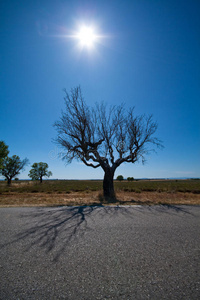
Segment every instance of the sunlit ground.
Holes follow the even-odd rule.
[[[174,180],[152,181],[137,181],[129,182],[125,181],[121,182],[115,181],[116,199],[104,199],[102,188],[102,181],[87,180],[73,181],[56,180],[54,181],[48,180],[50,181],[45,181],[41,184],[36,182],[26,181],[13,182],[10,188],[7,186],[6,182],[0,181],[0,206],[46,206],[69,205],[98,205],[115,204],[120,205],[124,204],[129,205],[152,205],[157,204],[176,205],[180,204],[191,205],[200,205],[200,180],[182,180],[178,181]]]

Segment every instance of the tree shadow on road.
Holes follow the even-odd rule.
[[[160,212],[165,213],[175,213],[192,214],[188,209],[189,208],[185,205],[164,204],[166,203],[160,204],[153,204],[152,201],[146,200],[147,201],[133,200],[133,199],[127,203],[130,203],[128,204],[134,207],[134,205],[137,205],[141,207],[142,208],[148,208],[148,210]]]
[[[29,229],[17,235],[18,240],[31,239],[31,242],[26,249],[28,252],[33,246],[37,245],[42,248],[45,249],[46,253],[54,251],[54,261],[57,261],[60,256],[69,243],[74,239],[79,238],[84,235],[85,231],[90,229],[88,225],[88,221],[94,212],[100,206],[84,206],[62,207],[43,209],[44,208],[39,209],[34,213],[28,214],[24,216],[28,220],[29,224]]]
[[[37,208],[27,213],[22,213],[21,217],[25,224],[25,228],[23,231],[16,235],[15,239],[7,245],[11,245],[20,241],[26,241],[27,245],[25,251],[30,251],[33,247],[37,246],[44,250],[47,253],[52,253],[53,261],[57,261],[67,247],[74,239],[78,239],[84,236],[85,232],[94,229],[89,227],[89,221],[95,218],[96,212],[102,219],[106,215],[115,216],[119,213],[131,218],[134,218],[136,211],[144,214],[149,212],[160,213],[167,213],[171,212],[176,213],[189,213],[186,208],[181,208],[183,207],[169,205],[151,206],[143,206],[139,205],[135,206],[125,206],[121,205],[105,206],[102,204],[98,205],[65,207],[67,206],[52,208]]]
[[[14,236],[13,240],[1,246],[0,247],[1,248],[12,245],[21,241],[25,242],[26,247],[24,248],[27,253],[29,251],[36,246],[48,253],[53,253],[53,261],[57,261],[71,241],[82,238],[86,231],[95,230],[89,227],[89,220],[95,219],[95,214],[98,213],[99,217],[102,218],[107,214],[115,215],[120,211],[121,215],[123,213],[130,214],[127,208],[123,208],[118,206],[109,207],[101,204],[97,205],[84,206],[66,206],[46,208],[35,208],[28,212],[21,213],[20,218],[23,223],[24,230]]]

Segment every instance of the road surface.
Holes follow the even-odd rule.
[[[107,207],[68,207],[46,208],[0,208],[0,300],[19,299],[49,299],[77,299],[93,300],[98,299],[143,299],[200,299],[200,206],[166,206]]]

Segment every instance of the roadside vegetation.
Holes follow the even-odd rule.
[[[9,188],[5,181],[0,181],[0,194],[5,193],[9,193],[13,192],[18,193],[66,193],[77,192],[102,191],[102,180],[44,180],[42,186],[39,182],[31,181],[23,181],[19,181],[13,182]],[[191,180],[141,180],[127,181],[125,180],[121,181],[115,180],[114,183],[116,191],[131,192],[137,193],[146,192],[155,192],[162,193],[160,192],[174,193],[179,192],[186,193],[191,193],[200,194],[200,180],[196,179]]]
[[[37,181],[24,181],[18,180],[12,182],[11,186],[7,185],[6,181],[0,181],[0,206],[16,206],[20,205],[24,206],[35,205],[41,206],[72,205],[78,205],[107,204],[102,193],[102,180],[44,180],[42,185]],[[116,197],[113,202],[116,204],[146,204],[150,205],[155,204],[193,204],[200,205],[200,180],[196,179],[192,180],[142,180],[126,181],[128,180],[119,181],[115,180],[114,184],[116,192]]]

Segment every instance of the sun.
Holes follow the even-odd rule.
[[[97,39],[97,35],[95,35],[94,29],[91,27],[83,26],[82,28],[81,26],[79,33],[78,31],[77,38],[79,39],[81,46],[91,48],[94,44]]]

